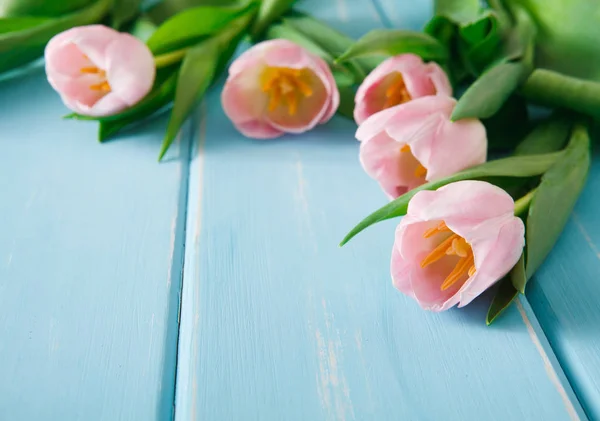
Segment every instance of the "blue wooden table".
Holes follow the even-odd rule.
[[[165,163],[156,164],[156,156],[166,125],[165,117],[146,123],[104,146],[95,142],[95,125],[60,119],[66,111],[38,68],[0,83],[0,179],[2,231],[0,249],[0,420],[265,420],[600,420],[600,221],[599,217],[600,161],[596,156],[588,184],[557,246],[520,299],[491,327],[484,326],[489,294],[467,307],[440,314],[426,313],[392,287],[388,272],[395,220],[375,226],[342,249],[336,245],[351,226],[387,200],[360,168],[354,123],[338,117],[308,134],[269,141],[248,140],[235,131],[219,105],[219,86],[210,93],[183,128]],[[429,3],[404,0],[303,0],[299,6],[355,37],[377,27],[420,28],[431,12]]]

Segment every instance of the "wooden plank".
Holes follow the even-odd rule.
[[[172,417],[177,333],[177,317],[182,265],[190,129],[176,145],[168,162],[159,165],[156,160],[166,123],[164,117],[105,146],[96,142],[96,124],[61,120],[67,112],[47,83],[42,70],[38,68],[25,76],[0,83],[0,133],[2,148],[0,167],[2,234],[0,238],[0,357],[0,420],[164,420]]]
[[[201,134],[191,164],[186,249],[176,395],[176,420],[273,420],[524,419],[586,419],[526,301],[510,309],[491,329],[484,325],[489,295],[464,309],[438,314],[424,312],[412,301],[394,290],[389,279],[389,260],[395,221],[379,224],[340,250],[336,244],[355,222],[385,202],[384,196],[358,165],[354,123],[340,118],[307,134],[268,141],[249,140],[237,133],[220,109],[218,88],[207,97]],[[328,2],[306,0],[300,5],[355,37],[385,22],[374,4],[357,0]],[[427,11],[421,9],[419,20],[423,21]],[[401,8],[414,7],[406,1]]]
[[[597,151],[593,158],[592,166],[587,184],[577,204],[574,212],[559,241],[528,287],[527,296],[570,381],[590,419],[600,419],[600,338],[598,326],[600,322],[600,223],[598,217],[598,207],[600,203],[597,193],[600,188],[600,165]]]
[[[600,307],[597,302],[600,295],[600,221],[598,217],[598,201],[596,192],[600,190],[600,165],[596,153],[587,186],[578,203],[573,217],[566,227],[564,233],[545,263],[539,270],[527,290],[527,298],[559,361],[588,416],[592,419],[600,419],[600,336],[596,327],[600,322]],[[405,12],[414,14],[414,9],[402,7],[402,3],[392,0],[375,0],[383,8],[393,25],[400,26],[407,23]]]

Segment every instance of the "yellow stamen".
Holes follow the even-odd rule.
[[[273,111],[284,102],[287,107],[287,113],[291,116],[295,115],[302,100],[313,95],[313,90],[306,78],[307,73],[307,69],[294,69],[281,67],[268,67],[261,76],[262,82],[261,90],[269,95],[268,111]]]
[[[427,174],[427,170],[423,165],[419,164],[417,168],[415,169],[414,174],[417,177],[422,177],[426,175]]]
[[[104,92],[110,92],[111,90],[111,88],[108,82],[106,81],[96,84],[90,85],[90,89],[92,90],[96,90]]]
[[[444,221],[443,221],[437,226],[429,229],[424,232],[423,237],[425,238],[429,238],[438,233],[444,232],[446,231],[450,231],[450,230],[446,225]]]
[[[400,152],[410,152],[411,150],[409,145],[407,144],[406,144],[401,147]]]
[[[468,273],[469,277],[471,277],[476,273],[476,269],[474,265],[473,265],[469,268]]]
[[[459,238],[458,234],[453,234],[443,241],[422,260],[420,264],[421,267],[424,268],[433,263],[437,261],[446,255],[446,251],[455,239]]]
[[[473,255],[471,254],[461,258],[452,271],[444,281],[440,288],[443,291],[449,288],[453,285],[467,272],[469,268],[473,263]]]
[[[392,80],[385,92],[386,99],[384,103],[384,108],[387,108],[404,103],[410,100],[411,98],[406,87],[402,74],[397,72],[392,78]]]
[[[453,232],[449,229],[443,220],[436,226],[426,230],[423,234],[423,238],[429,238],[439,233],[446,232],[453,233],[436,247],[421,261],[420,266],[423,268],[439,260],[445,256],[456,256],[460,258],[450,273],[443,282],[440,288],[443,292],[451,287],[463,278],[466,273],[471,278],[476,272],[476,268],[474,262],[474,255],[470,244],[463,238]]]
[[[106,75],[105,74],[105,71],[99,69],[98,67],[94,66],[90,66],[88,67],[82,67],[80,70],[81,73],[92,74],[98,74],[102,76]]]
[[[288,106],[288,114],[291,116],[295,115],[297,111],[298,102],[298,98],[295,92],[291,91],[286,94],[286,99]]]

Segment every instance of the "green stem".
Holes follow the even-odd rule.
[[[187,52],[189,48],[184,48],[179,50],[159,55],[154,58],[156,68],[160,68],[168,66],[176,63],[182,60]]]
[[[524,213],[529,207],[531,201],[535,195],[537,188],[534,188],[525,195],[516,201],[515,202],[514,209],[514,213],[517,217],[518,216]]]

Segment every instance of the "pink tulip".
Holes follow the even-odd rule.
[[[478,181],[461,181],[444,186],[436,191],[420,191],[409,202],[407,215],[403,217],[396,230],[394,246],[391,261],[391,272],[394,286],[403,293],[415,299],[423,309],[434,311],[446,310],[457,304],[462,308],[509,272],[519,259],[524,245],[524,225],[520,218],[514,216],[514,201],[504,190],[486,182]]]
[[[486,131],[482,123],[475,119],[465,119],[455,122],[450,121],[450,116],[456,103],[454,99],[444,96],[426,96],[382,111],[370,117],[359,126],[356,136],[361,142],[360,149],[360,161],[366,172],[377,181],[390,198],[395,198],[418,186],[430,181],[445,177],[475,165],[485,162],[487,145]]]
[[[339,94],[331,72],[324,60],[288,40],[278,39],[260,43],[243,53],[229,68],[229,75],[222,93],[222,105],[225,112],[240,132],[249,137],[256,138],[274,138],[286,133],[301,133],[329,120],[335,112],[339,104]]]
[[[45,48],[46,72],[49,83],[60,95],[66,106],[77,113],[90,116],[104,116],[114,114],[137,103],[151,90],[155,75],[154,56],[143,42],[132,36],[101,25],[93,25],[72,28],[53,37]]]
[[[436,95],[452,96],[452,87],[445,72],[434,62],[425,64],[419,56],[412,54],[403,54],[386,59],[368,75],[358,89],[355,100],[354,118],[359,125],[370,116],[382,110],[425,96]]]

